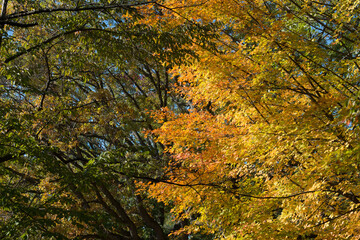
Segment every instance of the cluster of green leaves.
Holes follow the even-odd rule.
[[[145,192],[138,191],[135,181],[154,181],[161,179],[168,157],[162,153],[163,146],[145,132],[160,126],[152,121],[150,111],[170,107],[179,112],[185,110],[181,99],[169,90],[176,80],[168,71],[172,66],[187,63],[195,52],[185,45],[195,42],[204,45],[207,38],[195,39],[194,34],[207,35],[210,28],[183,23],[174,25],[170,28],[162,21],[147,24],[147,17],[156,18],[162,14],[155,2],[145,1],[46,1],[12,0],[3,2],[0,24],[1,31],[0,124],[0,239],[167,239],[167,235],[176,225],[169,220],[173,217],[162,204],[148,198]]]

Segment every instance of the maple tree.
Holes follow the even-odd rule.
[[[179,230],[175,234],[202,232],[226,239],[358,239],[360,235],[359,149],[359,37],[359,5],[358,1],[300,1],[294,0],[280,1],[221,1],[212,0],[208,1],[166,1],[167,8],[172,14],[174,21],[192,21],[197,24],[213,24],[218,37],[214,42],[216,49],[210,49],[194,44],[192,48],[198,55],[200,60],[187,65],[173,68],[172,73],[180,75],[178,91],[191,103],[188,113],[177,114],[167,109],[153,114],[163,126],[153,132],[173,158],[166,168],[166,181],[158,183],[142,183],[143,188],[148,190],[152,196],[168,204],[173,204],[173,211],[177,218],[191,221],[190,225]]]

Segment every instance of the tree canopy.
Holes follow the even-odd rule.
[[[243,1],[229,0],[95,1],[55,1],[3,0],[0,21],[1,74],[0,81],[0,239],[358,239],[360,235],[360,149],[359,140],[360,102],[359,62],[360,55],[359,2],[354,0],[263,0]]]

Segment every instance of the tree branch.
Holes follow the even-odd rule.
[[[4,21],[0,20],[0,25],[8,25],[12,26],[25,28],[30,27],[32,27],[38,25],[38,23],[37,22],[33,23],[22,23],[10,21]]]
[[[119,4],[99,5],[92,4],[78,7],[70,8],[61,7],[57,8],[48,8],[29,11],[24,11],[7,15],[4,19],[12,19],[29,16],[39,14],[45,13],[66,12],[75,12],[90,11],[99,10],[114,9],[118,8],[129,9],[132,7],[140,6],[155,3],[155,1],[145,1],[147,2],[142,2],[130,4]]]

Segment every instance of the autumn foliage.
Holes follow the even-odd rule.
[[[233,239],[354,239],[360,238],[359,143],[359,67],[358,57],[359,47],[357,26],[359,14],[358,2],[351,1],[291,1],[189,1],[168,3],[179,15],[193,20],[194,24],[213,24],[218,37],[214,40],[215,50],[205,49],[201,46],[194,46],[200,61],[173,69],[173,74],[180,74],[178,91],[191,102],[188,113],[167,115],[167,121],[154,133],[173,158],[167,169],[168,182],[147,185],[152,196],[174,206],[173,211],[179,219],[191,219],[191,225],[176,232],[201,232],[215,234],[216,238]],[[164,116],[160,114],[158,119],[162,120]]]
[[[10,239],[256,239],[360,239],[360,152],[359,138],[360,104],[360,31],[360,2],[353,0],[244,0],[82,1],[10,1],[3,1],[0,23],[1,34],[0,123],[0,239]]]

